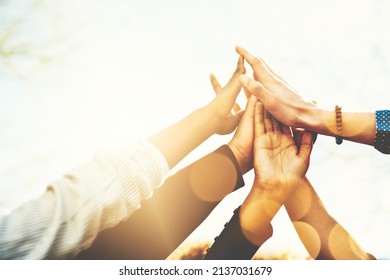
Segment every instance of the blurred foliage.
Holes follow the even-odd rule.
[[[27,40],[21,40],[20,36],[26,26],[29,22],[29,15],[36,13],[36,10],[44,8],[44,2],[41,0],[32,1],[4,0],[0,0],[0,58],[8,60],[18,55],[31,55],[33,52],[33,48],[34,42]]]
[[[77,13],[72,11],[75,2],[62,0],[0,0],[0,71],[4,73],[10,72],[18,74],[29,74],[46,65],[53,60],[60,58],[69,53],[76,47],[79,42],[75,41],[75,34],[78,34],[83,25],[83,21]]]

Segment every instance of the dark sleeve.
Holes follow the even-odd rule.
[[[244,182],[237,161],[228,146],[224,145],[168,178],[160,188],[156,190],[153,196],[142,203],[140,208],[124,222],[113,228],[101,232],[90,248],[80,254],[76,259],[138,259],[142,260],[155,259],[165,259],[200,225],[223,198],[227,194],[243,186]],[[214,185],[222,186],[228,184],[224,189],[221,188],[214,193],[203,192]]]
[[[376,133],[374,147],[379,151],[385,154],[390,154],[390,110],[380,110],[375,112],[376,116]]]
[[[248,260],[252,259],[255,254],[260,246],[255,245],[248,241],[244,235],[241,229],[239,218],[239,212],[240,206],[234,212],[233,216],[228,223],[226,223],[224,228],[220,235],[215,238],[215,241],[212,246],[208,249],[206,254],[203,260]]]

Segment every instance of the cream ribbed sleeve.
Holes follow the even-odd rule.
[[[36,199],[28,201],[7,215],[0,216],[0,259],[46,259],[69,258],[88,248],[101,230],[114,226],[131,215],[140,205],[140,201],[152,195],[153,190],[160,185],[169,168],[164,157],[157,148],[145,140],[140,140],[123,149],[99,151],[91,162],[86,163],[74,169],[58,180],[49,185],[45,193]]]

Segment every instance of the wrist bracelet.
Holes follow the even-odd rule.
[[[343,141],[342,134],[342,113],[341,111],[342,107],[337,105],[335,107],[336,125],[337,131],[337,135],[335,141],[336,139],[336,144],[340,145]]]

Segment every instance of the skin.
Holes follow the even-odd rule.
[[[254,124],[255,106],[258,99],[245,90],[244,89],[247,100],[247,104],[245,110],[246,111],[242,111],[239,105],[235,104],[233,108],[236,114],[242,114],[242,117],[235,133],[230,142],[227,144],[233,153],[240,167],[241,175],[246,173],[253,168],[253,151],[254,129]],[[210,81],[217,95],[221,93],[223,89],[215,76],[212,73],[210,76]]]
[[[250,192],[243,203],[239,213],[240,217],[240,223],[243,231],[248,240],[255,244],[259,245],[263,243],[266,238],[272,234],[272,229],[270,222],[295,188],[303,179],[308,168],[310,155],[312,147],[312,134],[308,132],[303,133],[301,148],[299,150],[295,143],[289,128],[276,121],[263,107],[261,103],[257,102],[255,106],[254,123],[254,148],[253,146],[255,179]]]
[[[294,226],[302,242],[313,259],[370,259],[373,257],[366,253],[343,227],[334,219],[328,213],[314,189],[306,177],[291,195],[285,205],[285,207]]]
[[[240,214],[241,225],[248,240],[259,246],[272,236],[273,230],[270,222],[280,208],[284,204],[290,218],[302,242],[313,259],[372,259],[373,257],[365,252],[345,229],[328,213],[314,189],[305,175],[309,164],[309,157],[312,147],[312,134],[302,130],[294,131],[292,137],[289,128],[280,124],[267,113],[257,101],[256,97],[250,95],[245,112],[234,136],[228,145],[232,147],[239,145],[238,161],[242,166],[242,170],[250,170],[253,166],[253,161],[249,160],[253,155],[253,150],[256,151],[254,160],[255,180],[251,191],[243,204]],[[253,141],[256,127],[257,129],[255,140],[255,145]]]
[[[254,123],[255,109],[257,101],[256,97],[252,96],[249,96],[246,108],[242,118],[236,132],[230,142],[227,144],[232,151],[235,156],[240,167],[241,173],[244,174],[253,168],[253,152],[254,130]]]
[[[304,176],[303,180],[296,180],[297,184],[285,203],[285,207],[296,230],[301,240],[313,259],[372,259],[373,257],[365,252],[345,229],[328,213],[308,179]],[[245,58],[252,67],[254,72],[254,81],[244,76],[239,79],[247,93],[251,93],[264,102],[264,106],[280,121],[287,125],[292,126],[294,141],[300,150],[302,143],[308,140],[302,140],[306,131],[295,128],[300,127],[334,137],[336,128],[331,125],[334,121],[334,111],[330,112],[317,108],[315,104],[303,100],[295,90],[269,67],[262,59],[253,56],[243,48],[237,47],[237,52]],[[343,113],[344,133],[352,136],[347,139],[357,142],[372,145],[375,129],[375,121],[372,113]],[[349,132],[357,123],[366,128],[361,132],[353,134]],[[289,185],[291,180],[279,181],[279,184]],[[273,173],[259,167],[259,177],[262,172]],[[246,146],[247,154],[251,150]],[[262,236],[260,228],[257,233]],[[278,177],[275,171],[273,176]],[[346,129],[346,124],[351,126]],[[360,131],[356,127],[354,131]],[[280,205],[276,204],[276,208]]]
[[[278,75],[260,58],[254,56],[242,47],[236,47],[237,53],[244,57],[253,69],[254,75],[253,79],[244,75],[240,79],[240,83],[247,91],[252,93],[261,101],[268,112],[285,125],[295,128],[303,128],[317,133],[335,137],[337,133],[334,108],[330,109],[326,109],[320,108],[311,102],[305,101],[293,87],[292,87]],[[375,137],[375,116],[374,112],[346,112],[342,111],[342,136],[344,139],[363,144],[373,145]]]
[[[271,117],[257,101],[261,93],[245,84],[249,82],[241,76],[246,73],[241,56],[235,71],[228,83],[223,88],[218,82],[214,75],[210,75],[210,80],[217,95],[215,99],[206,106],[195,111],[177,123],[149,138],[151,142],[155,144],[166,157],[170,167],[176,165],[184,156],[214,133],[223,134],[231,133],[240,121],[236,132],[228,145],[236,157],[243,175],[255,165],[255,181],[250,193],[244,202],[240,212],[240,220],[245,233],[250,241],[256,244],[261,244],[272,235],[272,227],[270,221],[284,203],[293,217],[294,213],[302,213],[296,198],[308,193],[307,179],[302,179],[307,169],[311,146],[311,135],[303,131],[299,132],[303,145],[299,150],[294,143],[290,130]],[[338,248],[334,245],[338,239],[334,236],[343,235],[345,240],[351,240],[344,229],[340,226],[329,216],[327,234],[320,233],[318,239],[313,230],[301,230],[308,227],[297,218],[291,218],[302,240],[313,258],[319,249],[321,253],[317,256],[328,258],[334,257],[329,248]],[[293,104],[297,104],[301,106],[289,106],[276,99],[268,104],[272,108],[272,102],[278,102],[290,110],[288,116],[296,116],[299,111],[306,112],[310,110],[318,110],[313,104],[304,102],[296,92],[268,68],[258,68],[254,75],[260,80],[260,74],[265,69],[274,75],[261,80],[266,84],[271,84],[275,82],[272,78],[278,78],[285,93],[289,94]],[[241,111],[235,101],[240,90],[242,84],[249,100],[245,111]],[[364,258],[368,255],[361,250],[356,250],[357,246],[351,244],[349,258]],[[304,122],[291,118],[282,119],[284,114],[280,114],[281,121],[294,127],[305,127]],[[314,211],[307,211],[306,218],[310,216]],[[308,223],[312,228],[316,229],[315,223]],[[332,241],[331,243],[321,242],[325,239]],[[333,252],[338,258],[342,255]],[[258,98],[249,97],[251,93]],[[287,199],[292,192],[291,201]],[[322,249],[323,244],[330,244]],[[256,64],[252,61],[252,68]],[[326,135],[333,135],[327,131]],[[175,147],[174,152],[170,147]],[[315,194],[314,189],[310,194]],[[248,55],[244,56],[248,61]],[[343,123],[345,117],[343,112]],[[235,113],[231,113],[232,108]]]

